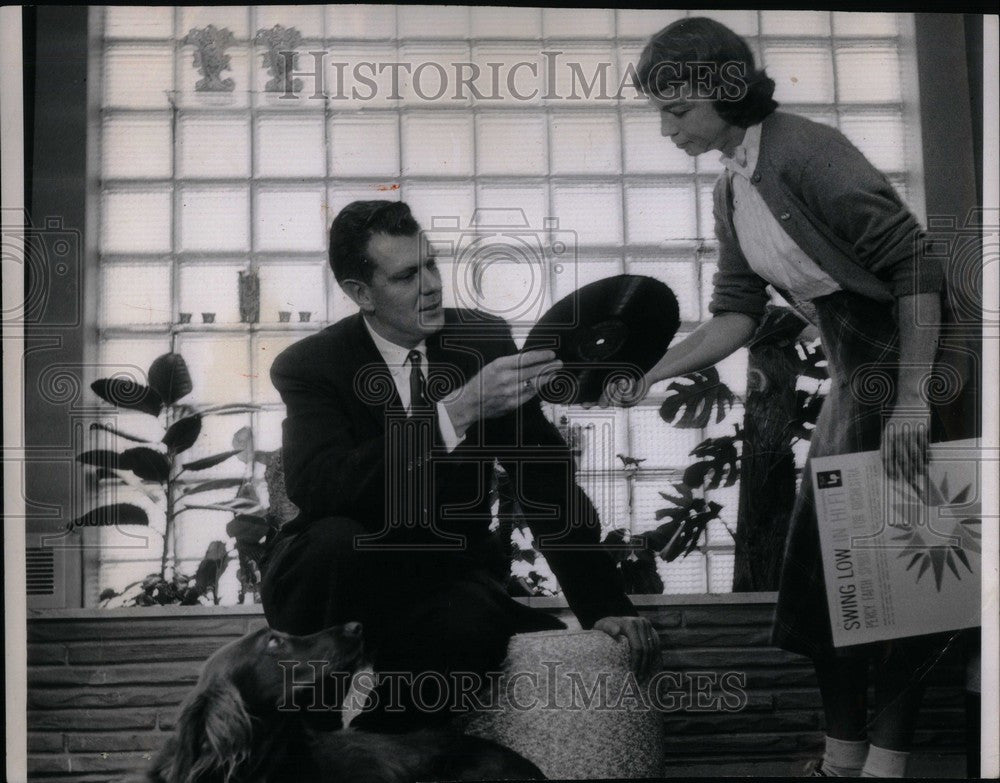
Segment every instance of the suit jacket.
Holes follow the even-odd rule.
[[[288,496],[302,511],[294,526],[324,522],[333,516],[355,519],[386,542],[413,547],[441,546],[442,536],[465,536],[461,551],[426,551],[418,555],[429,568],[452,568],[487,539],[491,514],[489,493],[497,460],[509,475],[536,541],[556,576],[571,608],[586,629],[601,617],[637,614],[623,591],[621,579],[609,555],[599,547],[600,526],[596,510],[576,482],[573,457],[556,428],[546,419],[536,398],[505,416],[473,422],[459,446],[449,454],[441,446],[413,437],[397,437],[406,417],[388,370],[366,328],[359,313],[302,340],[282,352],[272,364],[271,378],[286,405],[287,417],[283,424],[283,455]],[[444,328],[426,340],[429,367],[428,394],[438,398],[457,390],[493,359],[518,352],[507,323],[475,311],[446,310]],[[419,524],[420,503],[399,503],[400,497],[423,483],[433,530]]]

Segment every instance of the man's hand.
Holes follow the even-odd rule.
[[[463,432],[466,428],[479,419],[499,417],[515,410],[537,394],[539,389],[563,364],[551,350],[535,350],[499,358],[486,365],[479,373],[467,382],[453,401],[444,403],[456,431]]]
[[[613,637],[625,636],[630,643],[630,661],[633,670],[642,681],[650,678],[660,667],[660,640],[650,621],[641,617],[623,616],[625,617],[606,617],[599,620],[594,624],[593,628],[604,632]]]
[[[904,481],[912,487],[919,497],[923,498],[923,479],[926,474],[929,438],[929,411],[926,401],[899,401],[884,428],[881,443],[881,455],[885,472],[890,479]]]

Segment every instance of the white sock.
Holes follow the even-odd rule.
[[[822,763],[822,770],[830,776],[847,777],[858,777],[861,771],[868,753],[868,744],[866,740],[854,741],[845,741],[825,736],[825,750]]]
[[[863,777],[900,778],[905,776],[907,761],[910,754],[906,752],[891,750],[872,745],[869,750],[861,775]]]

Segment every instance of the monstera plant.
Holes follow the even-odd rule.
[[[603,542],[620,568],[628,593],[662,593],[663,585],[657,571],[657,558],[670,562],[687,556],[698,548],[704,534],[712,520],[721,523],[733,538],[738,553],[745,542],[719,515],[724,506],[704,496],[705,492],[735,485],[741,474],[741,452],[745,436],[744,429],[737,424],[732,435],[705,438],[689,454],[696,459],[683,471],[680,481],[672,485],[672,491],[658,493],[670,505],[655,512],[655,519],[663,523],[637,537],[623,527],[610,531]],[[668,424],[681,429],[702,429],[714,419],[716,423],[723,421],[736,400],[735,395],[720,378],[717,369],[712,367],[684,376],[670,383],[659,416]],[[811,392],[800,389],[795,392],[794,411],[787,425],[792,441],[810,439],[824,396],[820,391]],[[796,374],[819,381],[827,377],[821,348],[802,343]],[[619,454],[630,489],[643,460]]]
[[[268,454],[254,451],[249,427],[236,432],[232,449],[193,460],[185,457],[201,436],[203,422],[206,417],[246,414],[258,408],[249,404],[196,405],[181,401],[194,390],[187,364],[180,354],[171,352],[154,359],[147,373],[148,386],[117,377],[99,379],[90,386],[96,395],[119,410],[139,412],[156,418],[163,427],[163,436],[156,441],[130,434],[110,424],[93,423],[91,429],[106,431],[120,439],[137,444],[120,452],[106,449],[89,450],[77,455],[78,462],[96,469],[95,477],[101,486],[129,486],[163,507],[165,520],[159,571],[120,590],[105,589],[100,597],[104,606],[117,597],[124,605],[195,604],[210,596],[213,603],[219,603],[218,584],[232,557],[225,541],[211,541],[193,576],[179,572],[174,554],[177,525],[181,515],[203,510],[225,511],[235,515],[226,532],[236,539],[236,553],[241,559],[241,572],[247,572],[242,549],[262,542],[270,532],[253,483],[253,461],[266,461]],[[124,525],[151,525],[145,509],[131,502],[113,502],[99,505],[71,523],[73,527]],[[200,473],[236,457],[249,466],[243,478],[200,478]],[[234,498],[220,503],[198,503],[203,492],[234,489]]]

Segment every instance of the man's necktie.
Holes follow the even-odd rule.
[[[413,415],[417,411],[429,412],[432,408],[426,394],[426,381],[421,370],[422,356],[417,350],[411,350],[407,358],[411,366],[410,377],[410,399],[409,414]]]

